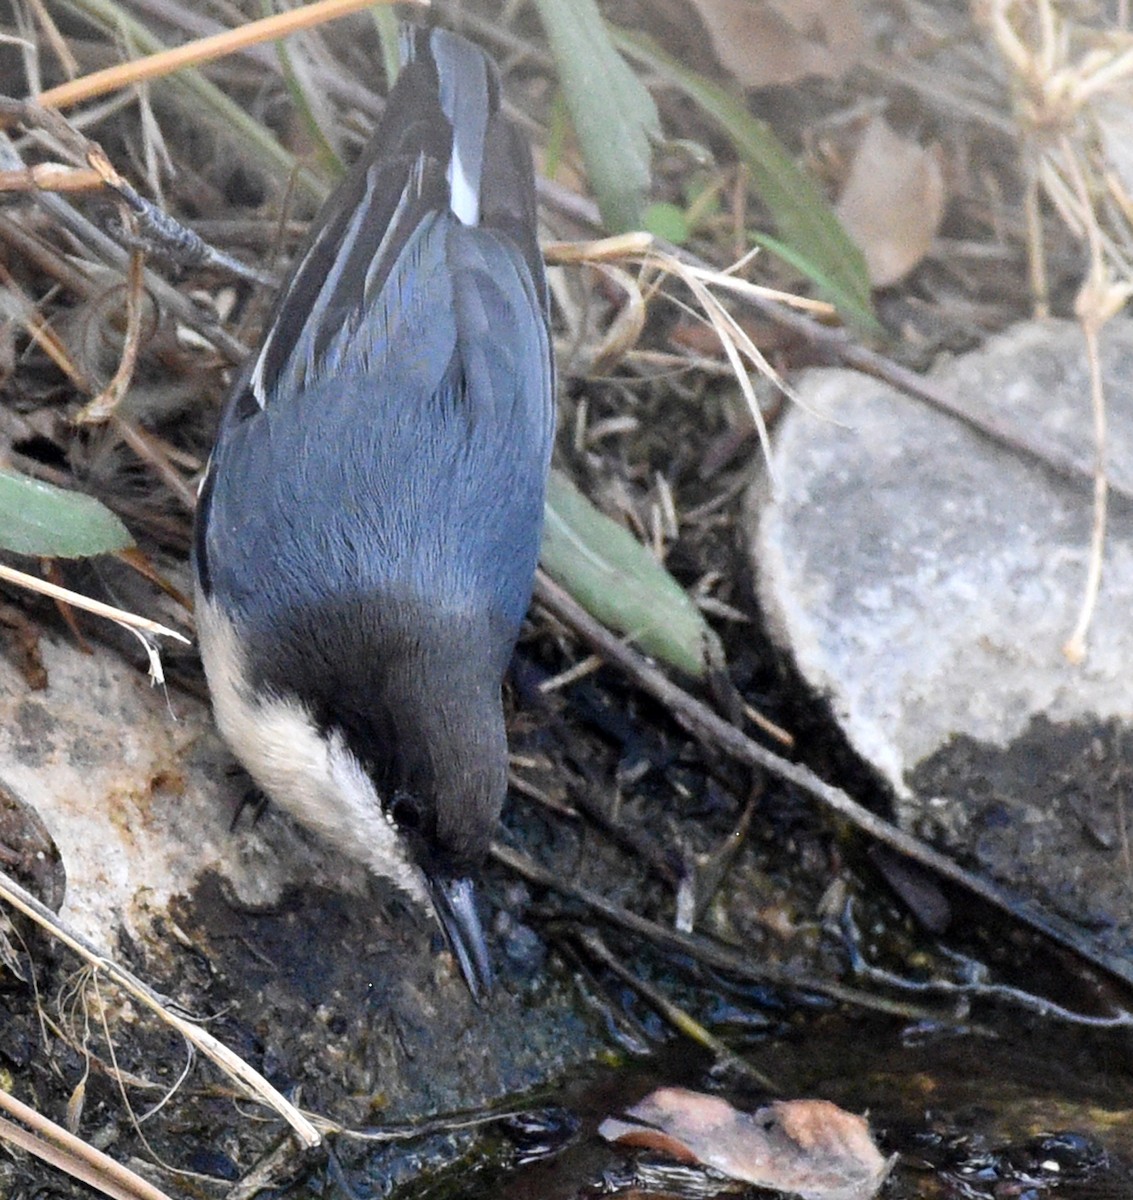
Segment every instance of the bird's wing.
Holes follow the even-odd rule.
[[[343,536],[360,517],[370,523],[366,569],[380,580],[416,553],[415,568],[427,577],[454,537],[480,546],[457,561],[475,573],[503,572],[502,591],[518,596],[508,611],[526,606],[554,416],[546,285],[536,236],[534,184],[528,146],[500,111],[499,82],[491,62],[471,44],[442,31],[416,30],[407,41],[408,58],[373,139],[343,184],[320,213],[281,293],[261,345],[234,386],[202,496],[197,548],[198,568],[207,594],[217,569],[226,573],[229,592],[249,597],[264,586],[265,561],[277,561],[280,512],[295,526],[295,554],[323,547],[343,554],[343,539],[319,535],[316,523],[341,519]],[[210,554],[209,527],[244,539],[258,578],[237,558]],[[290,579],[319,578],[311,563],[279,564]]]

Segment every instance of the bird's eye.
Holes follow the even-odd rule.
[[[414,830],[418,828],[421,822],[421,809],[415,798],[403,793],[394,796],[391,806],[390,814],[398,827],[408,830]]]

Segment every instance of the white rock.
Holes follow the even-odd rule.
[[[335,859],[328,869],[323,853],[287,821],[270,812],[254,829],[246,819],[238,832],[230,832],[231,817],[245,781],[230,774],[231,759],[220,744],[205,706],[181,694],[152,687],[143,672],[133,669],[115,652],[95,645],[93,655],[82,654],[73,644],[44,637],[40,642],[50,686],[36,693],[6,659],[0,657],[0,785],[37,812],[60,851],[68,881],[62,915],[73,928],[101,947],[110,948],[120,927],[145,941],[150,917],[164,912],[173,897],[192,895],[202,874],[211,870],[224,878],[236,900],[255,908],[275,904],[287,882],[311,881],[359,890],[365,883],[365,873]]]
[[[1005,747],[1040,713],[1053,722],[1133,717],[1133,516],[1127,503],[1111,509],[1102,590],[1084,663],[1072,665],[1063,653],[1083,596],[1092,516],[1089,482],[1075,488],[1030,459],[995,444],[961,423],[854,371],[814,370],[797,384],[802,403],[784,416],[773,450],[778,499],[770,503],[764,486],[754,494],[750,546],[762,604],[772,631],[810,685],[827,697],[853,748],[886,776],[900,798],[909,799],[908,774],[958,734]],[[1021,327],[938,371],[938,382],[971,405],[1011,419],[1020,429],[1073,446],[1087,461],[1091,454],[1090,396],[1082,333],[1073,324],[1052,322]],[[1133,324],[1122,320],[1107,328],[1103,347],[1115,478],[1133,480]]]

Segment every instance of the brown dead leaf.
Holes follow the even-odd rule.
[[[865,42],[864,28],[853,0],[689,0],[701,17],[719,61],[744,87],[760,87],[793,83],[808,76],[838,77],[857,61]]]
[[[822,1100],[776,1101],[751,1113],[741,1112],[720,1098],[678,1088],[665,1088],[655,1091],[625,1113],[629,1120],[609,1119],[600,1126],[599,1134],[617,1144],[659,1150],[683,1162],[696,1162],[742,1182],[801,1196],[805,1200],[871,1200],[892,1168],[893,1159],[886,1160],[875,1146],[865,1120]]]
[[[924,258],[940,225],[945,209],[945,191],[938,146],[925,147],[894,132],[883,118],[876,117],[866,129],[857,148],[850,173],[836,207],[837,215],[864,255],[873,286],[884,287],[899,281]]]

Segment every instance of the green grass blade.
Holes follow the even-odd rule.
[[[728,136],[752,177],[753,184],[772,215],[782,245],[794,265],[805,273],[846,318],[869,329],[879,328],[872,306],[869,279],[864,257],[847,234],[817,184],[798,166],[767,123],[753,116],[742,101],[717,84],[688,69],[638,35],[613,30],[615,44],[692,99]]]
[[[559,78],[580,144],[590,182],[606,227],[614,233],[640,228],[645,196],[650,186],[652,144],[660,138],[660,122],[651,95],[616,50],[594,0],[535,0],[556,64]]]
[[[285,38],[275,42],[277,56],[285,84],[294,106],[313,145],[321,168],[332,179],[338,180],[345,172],[345,167],[337,152],[325,126],[328,116],[323,107],[312,93],[301,58],[292,52]],[[261,13],[263,17],[271,16],[274,11],[271,0],[261,0]]]
[[[387,5],[380,5],[369,9],[375,27],[378,33],[382,63],[387,86],[387,95],[392,88],[400,72],[400,36],[401,22],[393,8]]]

